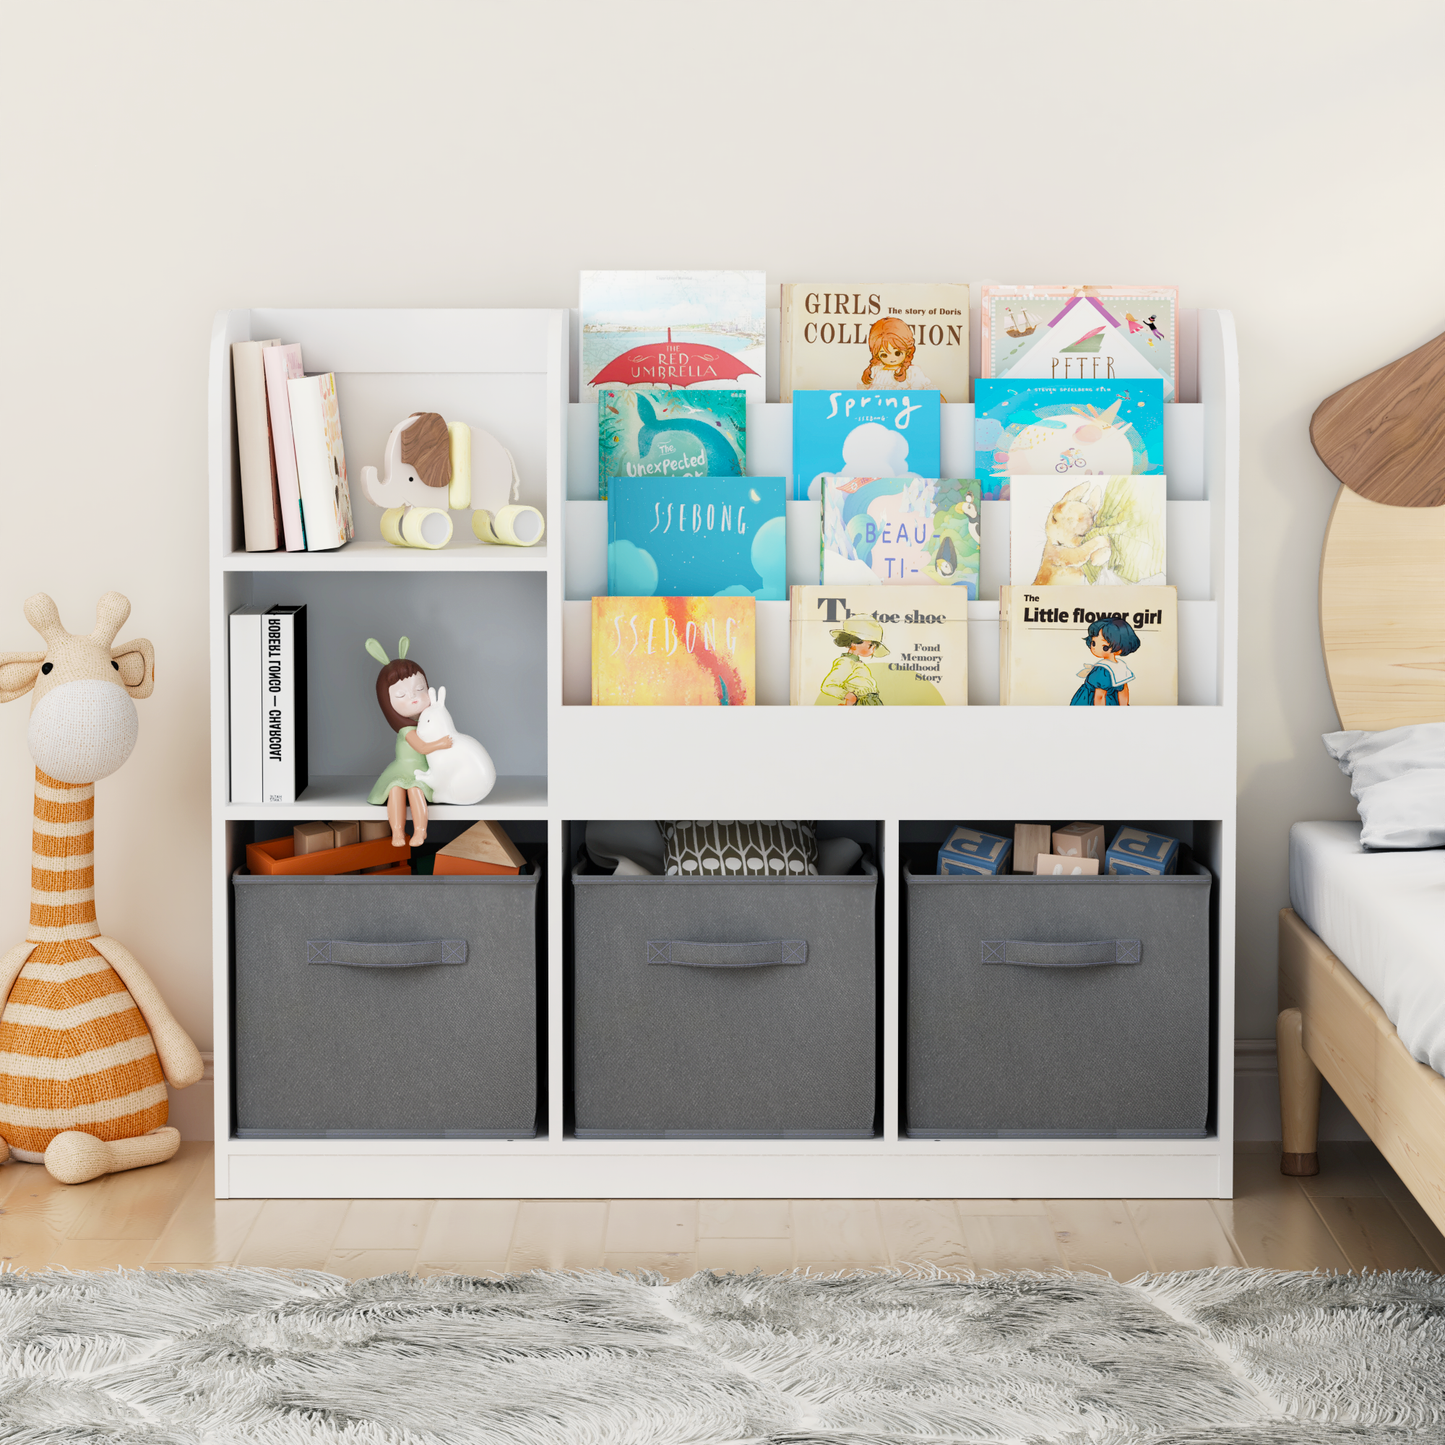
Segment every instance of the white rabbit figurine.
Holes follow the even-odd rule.
[[[417,732],[424,741],[434,741],[444,736],[451,736],[453,746],[428,754],[428,768],[415,770],[417,781],[429,786],[435,803],[470,805],[479,802],[489,794],[496,782],[495,766],[482,744],[475,738],[458,732],[445,703],[446,687],[428,689],[430,704],[420,715],[416,724]]]

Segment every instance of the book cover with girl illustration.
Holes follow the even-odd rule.
[[[1005,705],[1050,705],[1110,707],[1178,705],[1177,590],[1170,586],[1120,586],[1103,591],[1084,586],[1008,586],[1000,588],[1000,702]]]
[[[1171,286],[1027,286],[988,284],[982,288],[980,314],[981,376],[988,378],[1107,381],[1158,376],[1162,380],[1164,401],[1177,396],[1178,376],[1177,320],[1178,288]]]
[[[975,475],[983,482],[985,500],[1010,500],[1010,478],[1021,474],[1080,478],[1093,475],[1158,474],[1163,472],[1163,392],[1158,376],[1129,382],[1088,382],[1030,383],[980,378],[975,385]]]
[[[953,589],[925,593],[918,588],[878,586],[794,586],[791,590],[790,701],[793,706],[930,706],[967,704],[967,596]]]
[[[825,477],[939,478],[940,472],[940,403],[937,391],[881,390],[799,390],[792,395],[793,499],[821,501]]]
[[[838,388],[940,390],[943,401],[965,403],[969,400],[969,287],[959,283],[874,283],[863,286],[792,283],[781,287],[780,401],[791,402],[794,390]]]

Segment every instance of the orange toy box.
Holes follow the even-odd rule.
[[[246,845],[246,864],[251,873],[259,875],[338,875],[391,864],[403,865],[387,872],[410,872],[411,849],[409,843],[398,849],[387,839],[359,843],[298,856],[294,855],[294,841],[290,836]]]

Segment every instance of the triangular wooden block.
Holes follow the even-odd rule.
[[[469,828],[456,839],[438,850],[438,855],[468,860],[514,870],[524,865],[526,860],[499,824],[482,820]]]
[[[1428,507],[1445,504],[1445,338],[1443,334],[1402,358],[1346,386],[1320,404],[1310,422],[1310,438],[1321,460],[1344,485],[1368,500],[1393,506]]]

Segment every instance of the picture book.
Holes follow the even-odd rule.
[[[939,390],[945,402],[966,402],[969,398],[969,287],[962,283],[875,283],[860,287],[794,283],[781,286],[780,401],[791,402],[795,389],[860,388],[867,390]]]
[[[829,478],[825,486],[822,525],[822,581],[826,584],[930,584],[955,588],[964,599],[978,597],[980,544],[979,486],[972,480],[912,478]]]
[[[1003,705],[1139,706],[1177,704],[1177,592],[1173,586],[1122,586],[1103,593],[1087,586],[1038,587],[1009,585],[1000,588],[1000,700]]]
[[[287,387],[307,550],[328,550],[342,546],[354,536],[353,522],[334,373],[290,379]]]
[[[734,706],[755,704],[756,603],[752,597],[594,597],[592,599],[592,705],[665,705]]]
[[[1166,580],[1166,477],[1159,474],[1087,477],[1081,481],[1062,476],[1017,476],[1011,479],[1009,579],[1016,585],[1164,584]]]
[[[233,377],[237,446],[241,485],[243,535],[241,540],[246,551],[276,550],[281,536],[281,513],[271,436],[271,424],[267,407],[263,351],[283,344],[277,339],[260,341],[239,341],[232,344]]]
[[[940,403],[937,391],[796,390],[793,394],[793,495],[796,500],[823,498],[823,477],[937,478],[940,473]]]
[[[286,551],[305,551],[305,540],[287,382],[304,376],[300,344],[268,346],[262,352],[284,543]]]
[[[608,386],[656,389],[742,387],[753,401],[764,402],[766,338],[766,285],[763,271],[658,271],[582,271],[580,283],[581,338],[580,379],[583,400],[594,399],[598,388]]]
[[[844,587],[794,586],[791,590],[790,631],[790,703],[795,706],[912,706],[967,705],[967,598],[959,588],[925,594],[914,588],[878,586]]]
[[[1009,478],[1025,474],[1073,476],[1163,473],[1163,418],[1162,381],[1156,377],[1124,383],[1061,382],[1031,383],[979,378],[975,384],[975,475],[981,480],[985,500],[1010,499]]]
[[[599,500],[606,500],[610,477],[742,476],[745,470],[746,395],[742,389],[645,392],[607,387],[598,391],[599,443]]]
[[[786,544],[785,479],[750,477],[659,478],[618,477],[612,478],[608,498],[608,591],[611,596],[734,596],[786,601]]]
[[[984,377],[1010,377],[1016,379],[1110,381],[1160,376],[1166,401],[1176,398],[1178,382],[1178,288],[1170,286],[983,286],[980,315],[981,373]]]

